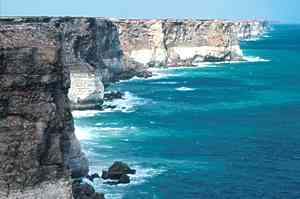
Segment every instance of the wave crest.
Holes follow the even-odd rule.
[[[194,88],[184,87],[179,87],[174,90],[181,91],[194,91],[195,89]]]
[[[245,56],[244,59],[248,62],[269,62],[271,61],[257,56],[256,57],[252,56]]]
[[[143,105],[148,102],[147,101],[146,99],[138,97],[134,95],[129,92],[125,92],[124,95],[125,96],[121,99],[114,99],[114,100],[109,102],[105,102],[104,105],[112,106],[116,108],[107,109],[101,112],[113,112],[118,111],[126,113],[129,113],[134,112],[136,107],[139,106]]]

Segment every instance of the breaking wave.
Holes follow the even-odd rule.
[[[257,56],[256,57],[252,56],[245,56],[244,59],[248,62],[269,62],[271,61]]]
[[[169,85],[174,85],[179,83],[175,81],[161,81],[157,82],[154,82],[150,84],[156,84]]]
[[[87,110],[85,111],[72,111],[72,114],[74,118],[82,118],[89,117],[93,117],[102,112],[98,110]]]
[[[125,96],[121,99],[114,99],[113,101],[109,102],[105,102],[104,105],[106,105],[114,107],[115,108],[110,108],[106,109],[103,111],[101,112],[114,112],[118,111],[126,113],[129,113],[134,112],[136,107],[139,106],[143,105],[148,102],[147,101],[146,99],[138,97],[134,95],[129,92],[125,92],[124,95]]]
[[[76,126],[75,129],[75,133],[76,137],[80,140],[92,140],[96,138],[104,138],[121,135],[125,133],[129,133],[136,132],[138,129],[136,127],[132,126],[116,127],[106,126],[88,127],[89,126],[84,127],[80,126]]]
[[[242,41],[250,42],[257,41],[261,40],[261,37],[251,37],[253,38],[242,39]]]
[[[181,91],[194,91],[195,89],[194,88],[184,87],[179,87],[174,90]]]

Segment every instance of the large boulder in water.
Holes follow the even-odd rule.
[[[115,99],[122,99],[124,97],[124,93],[123,93],[119,91],[110,91],[112,92],[105,93],[104,96],[104,100],[107,101],[111,101]]]
[[[122,176],[121,174],[120,180],[119,178],[118,183],[122,184],[126,184],[130,183],[130,177],[128,175],[124,174]]]
[[[136,76],[140,78],[147,78],[145,79],[152,77],[153,76],[152,72],[147,70],[143,70],[143,71],[138,72]]]
[[[115,161],[112,166],[107,170],[109,171],[103,171],[102,176],[103,179],[120,179],[123,174],[135,174],[136,172],[136,170],[132,169],[125,163],[120,161]]]
[[[96,192],[92,185],[89,184],[80,180],[75,180],[72,185],[72,190],[74,199],[105,199],[104,195],[105,194]]]
[[[120,172],[124,174],[135,174],[136,172],[136,170],[132,169],[128,166],[129,165],[125,163],[120,161],[116,161],[116,163],[115,161],[111,167],[110,167],[108,171],[109,173]]]
[[[99,174],[97,173],[95,173],[91,175],[87,175],[86,178],[92,182],[95,180],[93,179],[100,178]]]
[[[130,181],[128,174],[135,174],[136,172],[136,170],[132,169],[125,163],[120,161],[115,161],[112,166],[106,171],[104,170],[101,177],[106,180],[106,179],[117,180],[119,181],[116,183],[129,183]]]

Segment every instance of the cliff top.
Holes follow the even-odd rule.
[[[124,22],[141,21],[158,21],[179,22],[205,22],[209,21],[214,22],[222,22],[241,23],[253,23],[257,22],[260,23],[267,22],[266,20],[248,19],[238,20],[220,19],[216,19],[186,18],[179,18],[181,19],[173,18],[155,18],[149,19],[129,18],[124,18],[104,17],[99,17],[79,16],[0,16],[0,21],[13,22],[19,21],[26,22],[44,22],[46,23],[53,19],[66,19],[64,20],[73,19],[88,19],[93,18],[105,20],[118,21]]]

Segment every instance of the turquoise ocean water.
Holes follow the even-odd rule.
[[[154,70],[155,76],[147,80],[135,79],[115,84],[111,89],[126,92],[124,100],[116,100],[111,103],[119,105],[116,110],[101,112],[94,111],[74,112],[76,132],[90,161],[92,172],[98,172],[111,165],[114,160],[123,160],[137,170],[137,175],[132,177],[132,183],[128,185],[113,186],[103,185],[101,180],[95,180],[95,189],[106,193],[106,198],[121,199],[300,199],[300,25],[273,25],[272,30],[259,39],[242,42],[242,50],[249,61],[245,62],[214,64],[204,64],[196,68],[181,68]]]

